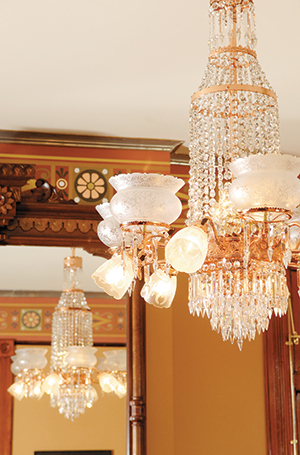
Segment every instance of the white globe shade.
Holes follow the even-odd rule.
[[[196,226],[191,226],[178,231],[170,240],[167,245],[165,251],[166,258],[175,270],[188,273],[194,273],[202,267],[206,257],[208,246],[207,234],[200,228]]]

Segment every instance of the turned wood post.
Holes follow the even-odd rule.
[[[127,455],[146,455],[146,350],[145,341],[146,337],[145,326],[145,303],[140,294],[141,289],[144,283],[143,280],[136,280],[136,285],[131,297],[129,298],[127,316],[127,365],[128,379],[127,402]]]

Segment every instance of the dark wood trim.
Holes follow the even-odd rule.
[[[0,130],[0,143],[7,143],[31,145],[70,147],[100,148],[107,149],[134,150],[140,150],[163,151],[170,153],[176,150],[184,141],[179,141],[163,139],[130,138],[124,137],[114,137],[93,135],[81,134],[66,134],[47,132],[13,131],[11,130]]]
[[[290,442],[293,438],[292,425],[292,410],[290,380],[289,357],[289,352],[287,343],[288,339],[288,314],[280,318],[273,315],[269,328],[264,334],[264,362],[265,390],[267,437],[267,441],[268,455],[293,455],[293,447]],[[292,301],[294,297],[294,280],[292,280],[292,272],[289,268],[287,274],[289,288],[291,293]]]
[[[12,447],[12,436],[13,414],[13,397],[7,391],[8,387],[14,382],[14,378],[10,368],[11,362],[10,358],[14,353],[14,341],[9,339],[0,341],[0,451],[1,455],[11,455]]]
[[[143,284],[143,280],[137,280],[132,296],[129,298],[127,320],[127,375],[128,379],[127,388],[127,455],[146,455],[146,334],[145,311],[145,303],[140,294]]]

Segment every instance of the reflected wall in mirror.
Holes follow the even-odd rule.
[[[109,449],[113,450],[114,455],[124,455],[126,448],[126,397],[120,399],[115,395],[108,394],[101,392],[99,384],[94,384],[99,398],[92,408],[86,410],[84,414],[72,422],[59,414],[58,409],[50,407],[49,396],[45,394],[40,400],[29,399],[14,400],[13,434],[12,455],[31,455],[36,451],[84,450]],[[116,348],[104,347],[97,347],[96,358],[103,357],[103,352]],[[25,345],[16,345],[17,350]],[[48,350],[48,366],[50,361]]]
[[[97,238],[97,225],[101,220],[93,207],[106,197],[112,196],[106,192],[106,184],[102,185],[104,192],[90,191],[86,194],[80,187],[78,176],[82,177],[85,172],[92,178],[93,171],[100,172],[104,182],[113,174],[128,172],[154,172],[170,174],[169,152],[174,152],[181,145],[180,141],[138,139],[20,132],[0,131],[0,189],[6,205],[0,214],[0,245],[55,246],[81,248],[97,256],[108,257],[107,249]],[[128,324],[127,335],[129,403],[133,397],[137,406],[133,409],[127,406],[127,455],[146,454],[145,418],[146,414],[146,389],[144,311],[140,300],[129,299],[128,308]],[[8,339],[1,335],[0,372],[2,379],[0,394],[0,437],[1,455],[11,455],[12,399],[8,398],[6,390],[12,379],[8,373],[11,356],[14,350],[14,334]],[[12,201],[6,201],[8,187],[11,191]],[[79,205],[67,202],[69,198],[77,200]],[[139,351],[139,356],[133,355],[133,351]],[[133,414],[140,410],[143,414]]]

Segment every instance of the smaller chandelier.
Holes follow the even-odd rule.
[[[126,350],[113,350],[104,352],[105,358],[101,359],[98,368],[95,367],[97,360],[95,354],[97,350],[93,345],[92,320],[92,315],[81,286],[82,258],[75,257],[73,249],[73,255],[64,259],[64,288],[57,306],[54,311],[52,319],[51,360],[50,373],[45,376],[43,371],[47,363],[46,354],[49,349],[39,348],[27,348],[17,349],[12,359],[11,371],[16,376],[15,381],[8,389],[9,393],[19,400],[23,398],[31,398],[40,399],[44,393],[50,395],[50,406],[58,408],[59,412],[72,421],[84,413],[86,408],[91,408],[98,398],[94,383],[99,382],[102,390],[106,392],[113,392],[120,398],[126,395],[126,381],[127,377],[126,368]]]

